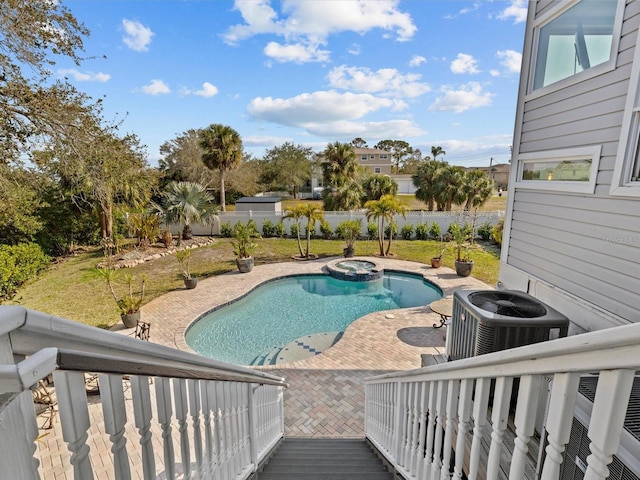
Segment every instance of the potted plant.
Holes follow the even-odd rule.
[[[189,266],[191,255],[191,249],[184,249],[176,251],[176,258],[179,263],[182,270],[182,274],[185,287],[188,289],[192,289],[196,287],[198,281],[197,277],[193,277],[190,273]]]
[[[254,260],[252,253],[258,245],[253,240],[261,237],[256,227],[254,222],[251,220],[245,224],[241,222],[236,223],[232,232],[232,237],[236,240],[232,242],[234,253],[237,257],[236,262],[238,269],[241,273],[246,273],[252,271],[254,264]]]
[[[132,328],[136,326],[140,319],[140,308],[144,298],[146,277],[142,275],[140,289],[134,292],[134,279],[133,275],[127,274],[124,275],[124,283],[127,287],[126,292],[123,296],[118,296],[116,289],[118,272],[111,268],[98,268],[97,270],[100,275],[107,283],[109,290],[119,309],[123,323],[128,328]]]
[[[439,254],[431,258],[431,267],[434,268],[440,268],[441,266],[442,258],[444,254],[446,247],[443,237],[441,235],[440,239]]]
[[[348,220],[342,222],[337,226],[336,230],[345,242],[345,247],[343,251],[344,256],[348,258],[354,256],[354,245],[360,234],[361,230],[361,220]]]
[[[456,272],[459,276],[466,277],[470,275],[473,268],[474,262],[470,259],[468,246],[472,233],[466,228],[461,227],[459,224],[455,223],[450,225],[449,232],[455,245],[456,257],[455,264]]]

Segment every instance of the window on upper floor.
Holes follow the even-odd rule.
[[[571,1],[556,2],[558,6],[540,17],[534,24],[534,41],[532,57],[535,61],[531,71],[530,93],[551,85],[555,85],[560,88],[571,82],[578,81],[614,68],[625,2],[618,2],[611,0],[575,0]],[[578,77],[582,72],[586,72],[582,76]]]
[[[522,188],[587,193],[594,193],[601,152],[601,146],[588,146],[585,147],[521,154],[519,158],[519,169],[516,187]]]
[[[385,154],[380,154],[380,159],[386,160],[389,157]]]
[[[369,159],[373,160],[374,158],[375,160],[375,156],[376,155],[373,154],[369,155]]]
[[[368,157],[366,154],[362,154],[364,155],[361,155],[361,159],[362,161],[366,161]]]

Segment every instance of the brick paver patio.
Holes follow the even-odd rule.
[[[439,317],[426,306],[420,307],[372,313],[353,322],[338,343],[322,354],[292,363],[262,368],[285,378],[290,385],[285,394],[285,435],[311,437],[363,437],[364,402],[363,379],[384,372],[417,368],[421,365],[420,354],[444,354],[446,328],[433,329],[432,325],[439,322]],[[307,273],[323,273],[323,268],[332,259],[259,265],[248,275],[235,272],[201,280],[196,289],[174,291],[153,300],[142,308],[142,320],[152,323],[150,341],[183,350],[190,350],[184,339],[185,329],[190,323],[215,307],[230,302],[266,281],[278,276]],[[420,274],[440,287],[447,298],[456,289],[484,289],[492,288],[472,277],[461,278],[448,268],[435,269],[420,263],[384,258],[371,259],[386,269]],[[38,447],[44,478],[73,478],[68,462],[69,454],[63,441],[59,422],[55,422],[53,429],[46,432]],[[91,414],[97,423],[92,424],[90,435],[91,456],[98,478],[112,478],[112,464],[110,448],[97,433],[104,432],[99,401],[90,406]],[[127,432],[131,447],[134,478],[141,478],[139,457],[135,452],[139,436],[132,430]],[[398,331],[404,328],[411,328],[403,338],[411,340],[411,334],[419,334],[419,348],[399,340]],[[160,449],[156,459],[159,470],[162,463],[162,454]],[[153,433],[156,439],[160,438],[159,430]]]

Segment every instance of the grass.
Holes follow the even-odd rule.
[[[120,321],[118,309],[103,280],[95,274],[94,268],[103,258],[101,249],[94,249],[62,260],[51,267],[48,271],[21,288],[11,303],[102,328],[108,328]],[[126,269],[127,273],[139,278],[143,275],[147,277],[145,302],[173,290],[184,288],[180,268],[174,255],[169,255]],[[200,278],[205,278],[235,270],[236,266],[230,239],[219,239],[214,244],[192,250],[191,261],[191,274]],[[291,261],[291,256],[298,254],[297,240],[293,239],[280,239],[270,238],[259,240],[259,246],[254,254],[256,265],[280,262]],[[484,244],[473,247],[472,256],[475,263],[472,275],[490,285],[494,285],[497,280],[499,265],[499,250],[495,246]],[[430,264],[430,260],[439,250],[439,241],[394,240],[391,251],[394,258]],[[341,255],[344,244],[341,240],[312,239],[311,244],[311,253],[324,257]],[[378,254],[378,240],[360,240],[356,242],[356,255],[371,256]],[[443,266],[454,268],[454,253],[449,249],[443,258]]]

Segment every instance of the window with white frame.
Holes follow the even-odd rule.
[[[578,81],[614,68],[625,2],[594,0],[573,0],[557,2],[558,6],[535,21],[534,28],[534,47],[532,57],[535,62],[531,70],[530,93],[555,84],[559,88],[574,81]],[[592,72],[573,79],[571,78],[587,71]]]
[[[622,125],[610,191],[611,195],[640,196],[640,50],[638,46],[640,41],[640,32],[639,30],[636,46],[634,59],[630,77],[625,109],[622,121]]]
[[[381,173],[381,168],[379,167],[374,167],[374,173],[379,174]]]
[[[375,160],[375,156],[376,155],[373,154],[369,155],[369,159],[373,160],[374,158]]]
[[[364,155],[361,155],[361,159],[362,161],[366,161],[368,157],[366,154],[362,154]]]
[[[388,158],[387,154],[380,154],[380,159],[386,160]]]
[[[584,147],[522,154],[518,157],[519,161],[519,168],[516,188],[524,188],[585,193],[594,193],[601,152],[601,146],[588,146]]]

